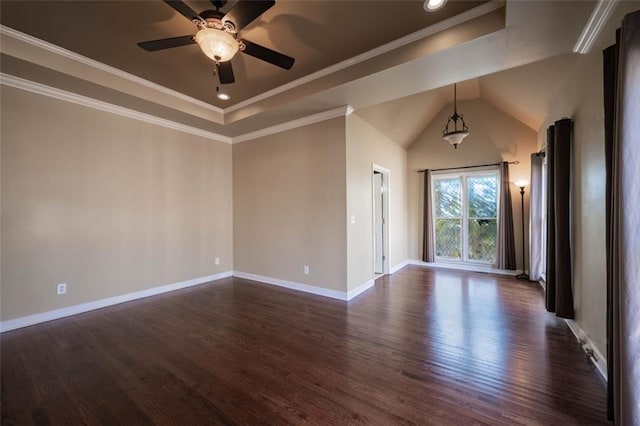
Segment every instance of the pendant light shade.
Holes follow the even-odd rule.
[[[454,86],[454,113],[449,117],[442,134],[443,138],[452,145],[456,150],[458,145],[462,143],[463,139],[469,135],[469,129],[464,121],[463,115],[457,113],[457,88],[455,83]],[[460,121],[460,126],[458,122],[458,121]]]

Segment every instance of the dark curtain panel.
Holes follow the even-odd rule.
[[[432,174],[430,170],[424,170],[424,190],[423,227],[423,261],[428,262],[434,262],[435,258],[435,244],[433,224],[433,214],[432,210],[433,206],[431,190],[431,176]]]
[[[613,171],[613,152],[615,125],[616,83],[617,70],[618,44],[603,50],[603,58],[605,133],[606,194],[606,238],[607,254],[606,258],[607,272],[607,372],[607,413],[609,420],[614,420],[614,382],[616,382],[614,367],[619,361],[615,360],[616,352],[613,345],[618,339],[613,337],[613,312],[612,303],[614,299],[613,294],[613,263],[612,256],[614,251],[612,235],[612,217],[613,197],[612,193]]]
[[[552,140],[547,140],[549,175],[553,175],[549,180],[549,219],[548,228],[554,230],[548,234],[548,244],[552,250],[547,253],[548,259],[547,275],[553,275],[552,286],[547,281],[547,293],[546,304],[548,310],[554,312],[560,317],[574,319],[574,313],[571,268],[571,167],[572,122],[569,118],[554,122]]]
[[[504,269],[515,270],[516,268],[513,217],[509,176],[509,167],[508,162],[501,162],[500,167],[501,177],[499,211],[497,256],[497,268]]]
[[[563,119],[555,122],[554,127],[555,132],[554,137],[555,146],[554,159],[554,204],[555,226],[555,255],[556,295],[556,315],[565,318],[574,318],[574,313],[571,268],[571,169],[572,121],[568,119]]]
[[[604,51],[604,63],[605,149],[607,165],[607,199],[609,203],[607,243],[608,335],[607,343],[608,365],[608,399],[610,403],[609,411],[617,425],[639,425],[640,421],[640,291],[639,285],[640,265],[637,254],[640,250],[640,216],[638,208],[640,204],[640,193],[637,188],[640,177],[640,145],[639,141],[640,125],[640,11],[625,15],[616,46]]]
[[[614,191],[618,196],[613,220],[618,222],[613,238],[617,240],[617,253],[613,253],[617,261],[616,290],[614,294],[618,299],[618,327],[620,364],[616,368],[616,375],[620,380],[614,384],[619,395],[620,411],[616,413],[616,421],[620,424],[640,425],[640,263],[639,259],[640,247],[640,193],[638,186],[640,179],[640,10],[625,16],[621,29],[619,52],[616,129],[616,141],[614,145],[614,172],[616,176]]]
[[[556,286],[555,263],[555,233],[554,194],[555,183],[553,170],[554,160],[554,149],[555,145],[554,140],[554,126],[550,126],[547,130],[546,154],[547,162],[547,234],[546,243],[547,241],[546,275],[546,288],[545,301],[546,309],[551,312],[555,312],[556,300]]]

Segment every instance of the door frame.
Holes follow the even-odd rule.
[[[376,275],[375,268],[375,238],[374,233],[375,229],[375,217],[374,178],[375,171],[383,175],[383,188],[382,207],[384,220],[383,225],[383,274],[389,274],[390,269],[389,262],[389,225],[390,221],[389,204],[391,189],[390,170],[389,170],[372,162],[371,175],[371,193],[372,197],[371,202],[372,209],[371,224],[371,230],[370,234],[372,237],[371,252],[372,250],[372,272],[374,276]]]

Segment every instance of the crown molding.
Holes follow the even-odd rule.
[[[619,0],[599,0],[595,6],[573,49],[573,53],[584,54],[588,54],[590,51],[593,44],[597,39],[599,34],[603,28],[617,4]]]
[[[347,116],[353,112],[353,108],[349,105],[343,106],[279,124],[256,131],[233,137],[226,136],[173,121],[81,95],[75,93],[0,72],[0,85],[3,85],[72,103],[153,124],[216,141],[229,144],[242,142],[266,136],[343,116]]]
[[[99,70],[126,80],[146,87],[167,95],[206,109],[221,115],[224,114],[224,110],[208,103],[142,78],[114,67],[105,64],[35,37],[21,32],[9,27],[0,24],[0,34],[14,39],[27,44]]]
[[[0,84],[68,102],[130,118],[198,136],[212,140],[230,144],[233,138],[222,135],[155,116],[81,95],[28,80],[0,72]]]
[[[353,110],[352,106],[346,105],[330,110],[314,114],[298,119],[290,121],[245,134],[233,137],[233,143],[239,143],[266,136],[297,128],[343,116],[349,115]]]
[[[339,71],[409,44],[489,13],[504,6],[505,0],[491,0],[486,3],[440,22],[434,24],[378,47],[333,65],[285,84],[243,101],[239,102],[224,109],[224,113],[230,113],[276,95]]]

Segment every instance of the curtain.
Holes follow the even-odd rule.
[[[512,205],[510,192],[509,169],[508,162],[502,162],[500,165],[500,176],[501,182],[500,186],[499,203],[497,239],[497,267],[500,269],[505,269],[516,270],[514,234]]]
[[[615,116],[618,46],[617,44],[603,50],[603,58],[605,133],[606,196],[606,239],[607,253],[606,257],[607,277],[607,386],[607,415],[610,420],[614,420],[614,384],[620,379],[615,377],[614,366],[619,365],[619,358],[617,360],[619,335],[613,337],[614,327],[614,309],[613,300],[618,298],[613,295],[614,290],[613,283],[613,255],[614,249],[612,236],[613,231],[612,215],[613,211],[613,195],[612,191],[613,181],[613,152],[615,125]],[[619,35],[618,31],[617,40]]]
[[[548,206],[547,261],[547,275],[546,308],[560,317],[574,319],[574,313],[571,270],[572,269],[571,254],[571,150],[572,138],[572,122],[569,118],[557,121],[547,131],[547,167],[549,172],[548,183]]]
[[[431,190],[431,182],[432,174],[431,170],[424,170],[424,190],[423,227],[423,261],[428,262],[434,262],[435,258],[435,242],[433,224],[433,204]]]
[[[546,284],[545,301],[546,309],[551,312],[555,312],[556,298],[555,253],[555,226],[554,203],[554,175],[553,171],[554,157],[554,139],[555,129],[553,125],[547,129],[546,153],[547,165],[547,186],[545,189],[547,192],[547,226],[546,251],[547,255],[546,260]]]
[[[640,265],[637,254],[640,250],[640,215],[637,210],[640,203],[640,193],[637,189],[637,184],[640,180],[640,145],[639,141],[640,127],[638,120],[640,116],[640,11],[626,15],[623,21],[616,45],[604,51],[605,158],[607,163],[607,199],[609,210],[607,217],[607,320],[608,388],[609,414],[616,424],[640,424],[640,288],[638,284],[640,273]]]
[[[530,218],[529,222],[530,226],[529,231],[530,234],[529,239],[530,243],[529,276],[530,280],[535,281],[540,280],[543,268],[543,262],[541,246],[542,242],[543,219],[542,204],[543,197],[542,176],[543,155],[540,153],[531,154],[531,172],[530,195]]]

